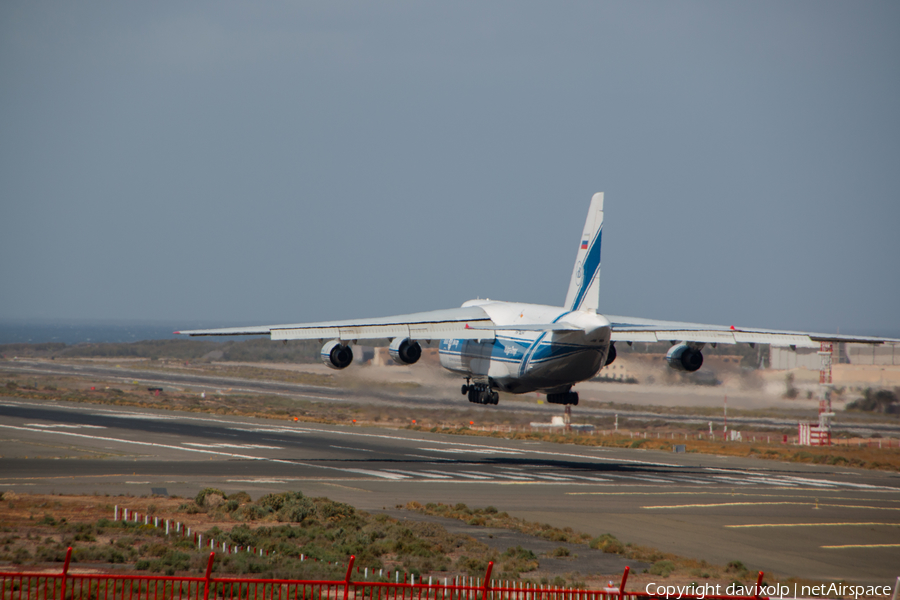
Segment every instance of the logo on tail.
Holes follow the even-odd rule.
[[[565,306],[569,310],[592,310],[596,311],[599,307],[599,277],[601,258],[601,246],[603,215],[603,207],[604,193],[594,193],[588,213],[568,291]]]

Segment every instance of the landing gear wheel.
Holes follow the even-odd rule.
[[[488,384],[482,383],[467,384],[462,386],[462,392],[467,395],[470,402],[483,405],[496,405],[499,400],[499,393],[491,389]]]

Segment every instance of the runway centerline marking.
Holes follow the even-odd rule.
[[[65,428],[76,429],[81,428],[102,429],[106,428],[102,426],[79,424],[50,424],[28,423],[23,426],[29,427],[33,427],[45,429],[54,428]]]
[[[719,507],[736,506],[769,505],[792,505],[813,506],[817,504],[813,502],[801,502],[785,501],[779,502],[765,501],[759,502],[742,502],[720,503],[698,504],[643,506],[642,509],[667,509],[690,508],[698,507],[699,508]],[[900,507],[883,507],[852,505],[818,504],[819,508],[850,508],[861,509],[884,510],[900,510]]]
[[[900,523],[852,522],[840,522],[838,523],[801,523],[771,524],[753,524],[731,525],[724,525],[725,528],[767,528],[790,527],[821,527],[844,526],[877,526],[900,527]]]
[[[509,454],[518,455],[524,453],[520,451],[489,447],[472,447],[470,448],[418,448],[419,450],[426,451],[461,454],[463,453],[482,454]]]
[[[732,492],[724,491],[662,491],[654,492],[650,491],[646,492],[641,491],[635,492],[611,492],[607,491],[585,492],[566,492],[566,495],[633,495],[656,496],[684,495],[695,496],[717,496],[775,498],[808,498],[808,496],[764,493],[740,492]],[[859,500],[859,498],[836,496],[819,496],[819,500]],[[877,502],[885,502],[900,503],[900,500],[886,499],[878,498]],[[806,490],[809,488],[793,488]]]
[[[373,450],[357,448],[348,447],[332,445],[329,447],[339,449],[344,449],[353,451],[368,452],[373,452]]]
[[[238,444],[216,443],[202,443],[182,442],[183,445],[201,448],[223,448],[246,449],[283,449],[282,447],[276,446],[257,445],[251,444]]]
[[[857,545],[826,545],[820,546],[820,548],[827,549],[844,549],[867,548],[900,548],[900,544],[871,544],[867,545],[859,544]]]

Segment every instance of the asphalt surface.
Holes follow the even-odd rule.
[[[450,398],[432,393],[400,392],[373,385],[367,386],[362,394],[358,388],[325,387],[277,381],[204,375],[186,372],[182,373],[166,370],[132,369],[126,367],[17,359],[13,361],[0,362],[0,372],[26,374],[92,377],[106,381],[137,382],[150,386],[171,386],[209,391],[226,388],[235,393],[274,394],[320,402],[342,402],[405,407],[412,409],[431,408],[444,410],[452,406],[464,410],[475,407],[456,393]],[[675,414],[650,410],[632,410],[600,408],[594,402],[582,402],[577,411],[579,416],[610,417],[616,415],[621,418],[639,421],[656,421],[663,420],[682,423],[707,423],[710,419],[709,415]],[[833,429],[863,436],[878,434],[900,437],[900,425],[892,422],[850,421],[845,417],[833,423]],[[547,404],[543,405],[519,402],[502,402],[484,409],[499,412],[532,413],[535,419],[547,421],[550,415],[559,415],[559,407]],[[787,418],[729,415],[729,422],[734,426],[779,429],[797,427],[797,416]]]
[[[789,576],[888,584],[900,574],[900,474],[717,456],[588,447],[360,427],[352,427],[96,405],[0,398],[0,490],[34,493],[150,494],[152,487],[189,498],[208,485],[230,492],[245,490],[254,497],[274,491],[293,490],[346,502],[364,510],[387,510],[409,501],[459,503],[480,507],[492,505],[517,517],[596,534],[612,533],[622,540],[720,564],[739,559],[749,568]]]

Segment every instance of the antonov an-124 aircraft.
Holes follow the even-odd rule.
[[[571,390],[574,384],[591,378],[616,358],[615,342],[672,342],[666,357],[669,368],[693,373],[703,364],[702,350],[706,344],[768,344],[780,346],[819,348],[821,342],[850,342],[880,344],[897,339],[799,332],[652,320],[599,314],[599,282],[604,193],[593,195],[578,249],[564,307],[486,300],[470,300],[458,308],[379,318],[311,323],[182,331],[178,333],[194,336],[268,335],[274,340],[318,339],[324,342],[320,359],[332,369],[345,369],[353,360],[351,344],[364,339],[390,339],[389,355],[399,364],[410,365],[419,361],[423,345],[439,344],[440,365],[466,378],[461,390],[471,403],[498,404],[499,390],[516,394],[538,391],[546,394],[547,402],[566,405],[578,405],[578,393]]]

